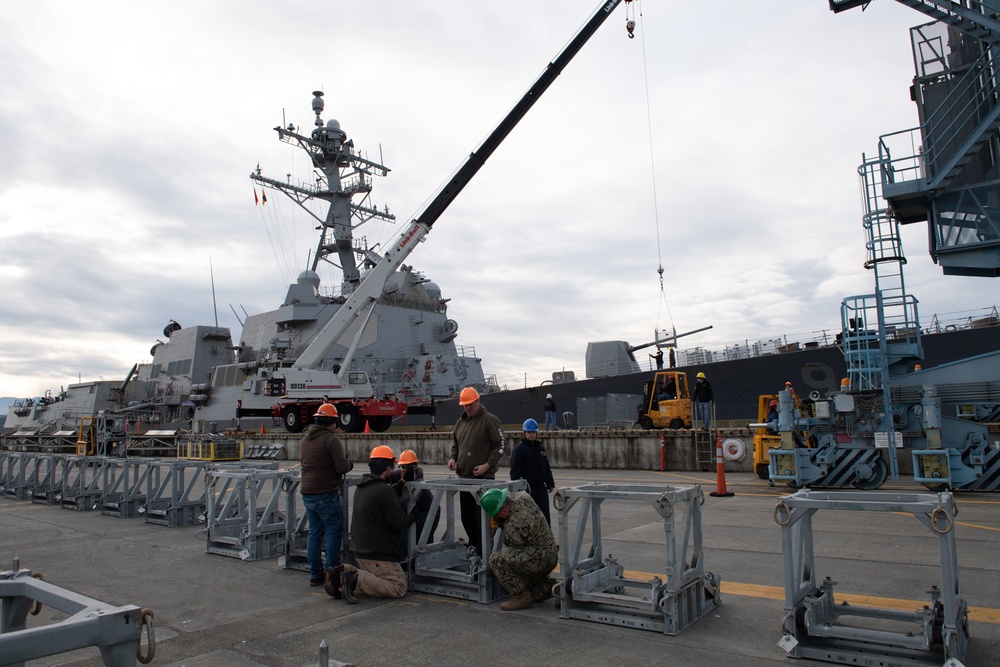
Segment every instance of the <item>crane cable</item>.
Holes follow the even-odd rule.
[[[649,139],[650,155],[650,165],[655,226],[656,230],[658,267],[657,272],[659,276],[660,296],[656,321],[656,330],[660,322],[661,308],[665,308],[672,332],[676,335],[676,331],[665,293],[660,231],[658,212],[658,202],[656,186],[655,165],[655,152],[653,146],[653,138],[647,64],[641,6],[639,10],[640,43],[642,51],[642,60],[647,112],[647,130]],[[631,1],[626,6],[627,28],[631,39],[635,21],[628,13]],[[641,5],[638,0],[634,4]]]

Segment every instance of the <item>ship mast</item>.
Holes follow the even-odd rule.
[[[297,204],[320,224],[320,235],[310,268],[315,273],[321,261],[329,261],[342,270],[342,291],[345,296],[355,289],[361,278],[356,256],[358,252],[354,244],[354,229],[375,218],[390,222],[396,221],[394,215],[364,203],[372,191],[372,176],[387,176],[389,169],[383,165],[362,157],[354,152],[354,145],[334,118],[324,122],[321,116],[324,109],[323,92],[314,90],[312,104],[315,115],[314,129],[309,137],[299,134],[296,127],[290,123],[287,128],[275,127],[281,141],[301,147],[309,156],[317,175],[315,184],[283,182],[263,176],[259,167],[249,176],[256,184],[282,192]],[[325,218],[321,218],[305,205],[312,199],[325,200],[329,205]],[[353,203],[353,197],[363,195],[361,203]],[[337,254],[337,263],[327,258],[332,254]]]

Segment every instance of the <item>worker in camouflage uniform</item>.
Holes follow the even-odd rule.
[[[522,491],[509,498],[507,488],[485,490],[480,499],[480,505],[504,530],[503,548],[490,556],[489,563],[491,571],[512,597],[500,605],[503,611],[512,611],[529,607],[535,602],[550,598],[555,580],[549,577],[558,562],[558,549],[549,526],[538,506],[530,494]]]

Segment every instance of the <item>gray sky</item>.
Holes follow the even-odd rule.
[[[219,324],[241,329],[228,304],[251,313],[276,308],[315,244],[312,221],[275,192],[266,207],[255,206],[249,174],[259,162],[266,176],[308,178],[308,165],[272,131],[283,120],[311,128],[311,90],[325,90],[326,118],[337,118],[359,149],[393,169],[372,195],[404,221],[412,217],[513,104],[597,5],[590,0],[426,2],[379,0],[355,2],[72,3],[40,0],[0,6],[0,362],[0,396],[32,396],[79,379],[122,378],[134,362],[149,360],[149,349],[171,318],[186,326],[214,323],[210,267],[214,268]],[[606,23],[449,209],[408,261],[440,285],[460,326],[458,344],[474,347],[487,371],[509,387],[538,383],[563,367],[581,374],[587,341],[651,342],[656,328],[715,327],[680,344],[718,349],[729,343],[781,336],[804,339],[838,328],[841,299],[873,291],[873,276],[866,269],[856,168],[881,135],[917,125],[908,90],[913,72],[908,29],[928,19],[890,0],[834,16],[824,0],[700,3],[649,0],[636,9],[636,39],[626,39],[624,4]],[[907,289],[920,300],[923,319],[973,313],[999,302],[995,280],[945,277],[927,256],[926,225],[904,228]],[[362,232],[371,242],[391,240],[398,228],[374,225]],[[656,273],[663,262],[664,292]]]

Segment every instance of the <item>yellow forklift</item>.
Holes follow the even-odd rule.
[[[652,379],[644,383],[643,403],[638,407],[638,423],[643,429],[662,428],[678,429],[692,427],[692,407],[686,373],[677,371],[657,371]]]

